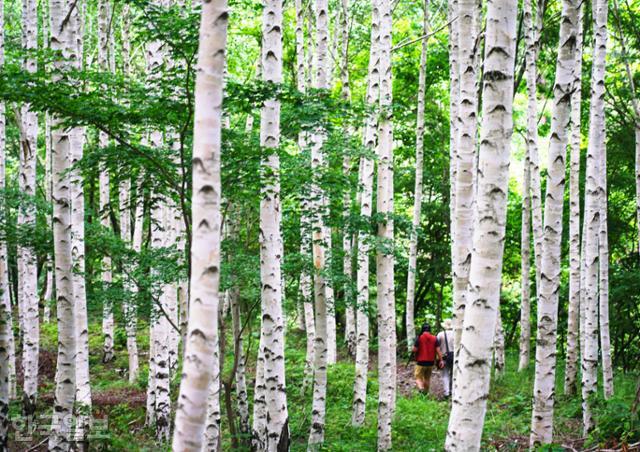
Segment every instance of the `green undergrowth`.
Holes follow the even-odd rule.
[[[141,368],[139,379],[131,385],[128,381],[127,373],[126,334],[118,328],[115,335],[116,358],[111,362],[103,364],[101,327],[98,323],[90,325],[90,366],[92,390],[94,400],[93,413],[96,418],[108,419],[108,436],[91,442],[91,450],[169,451],[168,445],[159,446],[155,442],[153,429],[144,425],[146,384],[148,373],[148,326],[140,323],[138,338]],[[507,370],[501,377],[493,374],[483,437],[483,450],[526,450],[531,416],[531,401],[534,373],[533,363],[523,372],[517,372],[518,352],[514,350],[507,353]],[[376,444],[377,420],[377,382],[375,366],[369,373],[366,424],[358,428],[351,426],[351,408],[353,393],[354,367],[353,362],[343,359],[328,370],[327,407],[324,451],[374,451]],[[396,413],[393,424],[393,444],[396,451],[442,451],[446,433],[450,403],[412,392],[408,394],[398,393]],[[629,414],[638,375],[616,373],[615,384],[616,395],[608,401],[596,396],[594,413],[599,425],[586,441],[588,446],[619,444],[622,440],[630,443],[640,440],[640,422]],[[287,390],[292,451],[305,451],[311,421],[311,385],[304,386],[305,337],[301,332],[289,331],[286,345]],[[554,420],[554,438],[557,444],[544,450],[560,450],[563,443],[583,444],[574,442],[582,438],[580,395],[568,396],[563,394],[563,365],[561,361],[556,374],[556,400]],[[43,413],[50,411],[54,384],[50,369],[41,383],[39,407]],[[55,358],[56,330],[54,323],[42,327],[42,349]],[[231,449],[224,403],[222,407],[223,450]],[[250,399],[252,399],[254,358],[248,361],[249,374],[247,380]],[[230,346],[225,357],[225,374],[229,376],[233,363],[233,350]],[[171,384],[172,397],[175,402],[179,383],[176,375]],[[10,413],[18,415],[21,407],[13,401]],[[249,346],[255,356],[255,342]]]

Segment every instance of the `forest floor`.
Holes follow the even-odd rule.
[[[142,367],[138,381],[129,385],[127,375],[126,334],[118,328],[115,335],[116,359],[108,364],[102,363],[102,337],[99,323],[90,326],[90,363],[95,437],[90,441],[90,451],[165,451],[170,447],[155,445],[153,430],[145,425],[148,335],[144,324],[139,325],[140,360]],[[582,438],[580,397],[562,395],[563,362],[558,364],[554,436],[557,446],[546,450],[597,450],[601,448],[620,448],[622,440],[631,443],[640,441],[640,422],[629,415],[638,375],[618,372],[615,379],[616,396],[607,403],[597,399],[595,413],[600,426],[592,438]],[[398,391],[397,408],[393,426],[394,451],[440,451],[444,443],[451,401],[442,398],[442,384],[438,373],[434,373],[430,395],[419,394],[414,387],[413,364],[409,365],[398,357]],[[533,380],[533,363],[527,371],[517,372],[517,356],[515,350],[508,352],[506,373],[493,379],[487,410],[483,440],[483,450],[513,451],[527,450]],[[362,428],[353,428],[350,423],[354,370],[353,363],[344,359],[329,368],[325,447],[326,451],[375,451],[376,439],[377,382],[375,364],[375,350],[372,350],[369,378],[366,422]],[[291,330],[287,340],[287,381],[292,451],[305,451],[310,422],[311,387],[304,387],[304,335]],[[56,348],[56,327],[52,324],[42,327],[39,413],[50,412],[53,400]],[[46,427],[20,423],[20,403],[12,402],[10,411],[13,418],[11,450],[46,451]],[[226,416],[223,405],[222,429],[224,437],[223,450],[231,449]],[[171,389],[174,401],[179,389],[178,378],[173,378]],[[225,360],[230,368],[233,357],[229,354]],[[247,378],[251,397],[253,378]],[[255,344],[250,344],[251,349],[255,351]]]

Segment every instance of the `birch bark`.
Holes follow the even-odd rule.
[[[490,378],[491,352],[498,315],[506,220],[512,116],[517,4],[516,0],[499,0],[488,3],[487,12],[483,82],[482,136],[480,142],[476,223],[474,227],[473,254],[471,258],[469,302],[465,310],[462,336],[458,360],[459,372],[455,382],[459,389],[453,393],[453,401],[445,446],[445,450],[479,450],[486,409]]]
[[[530,292],[530,251],[531,245],[530,241],[531,217],[530,201],[531,169],[529,149],[527,149],[523,169],[523,187],[522,210],[521,243],[521,302],[519,356],[519,363],[518,370],[521,371],[528,367],[530,359]]]
[[[454,349],[457,356],[459,350],[467,293],[472,245],[474,190],[474,161],[476,153],[477,131],[477,117],[478,91],[476,87],[477,78],[475,53],[478,42],[478,18],[481,13],[476,0],[458,0],[459,82],[459,93],[457,110],[456,169],[456,196],[455,213],[453,224],[455,249],[452,253],[453,259],[453,307]],[[454,382],[453,393],[457,386]]]
[[[368,231],[358,230],[357,268],[356,277],[357,288],[356,321],[356,335],[357,333],[352,423],[355,427],[364,425],[366,408],[369,349],[369,271],[370,236]],[[371,153],[375,152],[377,139],[376,134],[378,117],[377,113],[378,107],[380,84],[379,62],[380,54],[380,19],[379,0],[372,0],[371,36],[366,102],[369,113],[365,120],[363,143],[366,149]],[[362,156],[360,163],[360,182],[359,186],[360,216],[366,225],[369,221],[372,213],[374,169],[374,162],[370,157]]]
[[[69,132],[61,126],[60,118],[52,116],[52,152],[53,196],[54,252],[56,287],[56,299],[58,323],[58,352],[56,372],[56,384],[51,432],[48,447],[52,451],[66,451],[70,449],[71,433],[67,420],[72,414],[75,395],[75,365],[76,343],[72,273],[71,232],[70,218],[71,194],[67,171],[70,166],[70,153]],[[51,50],[62,52],[64,57],[54,62],[54,67],[59,70],[70,69],[67,61],[77,54],[72,41],[72,30],[65,18],[71,12],[69,3],[64,0],[50,0],[51,35]]]
[[[352,263],[353,259],[352,252],[353,235],[349,224],[352,202],[351,198],[352,194],[350,185],[348,185],[343,194],[343,264],[343,274],[345,281],[343,285],[345,312],[345,341],[349,355],[355,357],[356,339],[355,308],[351,283],[353,276]],[[341,38],[341,58],[340,73],[342,86],[341,97],[347,102],[351,102],[350,80],[349,73],[349,0],[342,0],[340,28]],[[346,180],[350,180],[351,164],[351,156],[346,153],[343,157],[343,173]],[[352,133],[346,126],[344,130],[346,137]]]
[[[557,59],[548,161],[548,174],[544,218],[544,238],[541,256],[541,266],[537,320],[536,361],[534,388],[534,401],[530,442],[532,446],[550,443],[552,438],[554,390],[556,360],[556,341],[558,297],[558,291],[560,275],[560,248],[562,233],[563,199],[566,169],[565,159],[570,117],[570,94],[573,90],[577,31],[579,17],[578,10],[578,2],[571,0],[563,0],[559,47]]]
[[[37,395],[39,351],[39,322],[37,264],[37,255],[31,247],[18,246],[18,277],[19,297],[22,314],[23,362],[24,379],[23,392],[23,414],[27,416],[34,414]],[[26,233],[35,228],[36,216],[35,204],[38,121],[38,112],[31,110],[29,103],[21,107],[21,139],[19,185],[22,193],[30,199],[25,206],[19,209],[17,219],[19,227],[26,228]],[[27,55],[23,64],[26,71],[32,73],[37,72],[37,61],[35,53],[38,48],[38,21],[36,0],[22,0],[22,45]]]
[[[565,394],[575,394],[577,387],[577,371],[579,352],[579,322],[580,300],[580,190],[579,182],[580,168],[581,124],[581,100],[582,92],[581,88],[582,58],[582,28],[583,6],[580,7],[576,38],[576,59],[574,83],[574,89],[571,99],[571,122],[569,199],[570,203],[569,236],[570,243],[569,258],[570,271],[569,278],[569,298],[567,336],[567,345],[564,388]]]
[[[282,308],[283,292],[281,264],[283,247],[281,231],[280,170],[279,154],[280,136],[280,100],[270,99],[265,101],[261,111],[260,132],[260,141],[263,152],[261,174],[262,183],[260,209],[260,221],[261,293],[262,309],[261,338],[258,359],[263,360],[265,389],[266,415],[265,430],[253,432],[259,439],[259,450],[287,450],[289,446],[288,416],[285,379],[284,332],[285,325]],[[282,0],[265,0],[263,14],[262,65],[264,81],[276,84],[282,83]]]
[[[183,451],[201,451],[206,412],[206,401],[211,383],[215,346],[217,342],[218,327],[221,223],[221,195],[220,164],[223,82],[228,14],[226,0],[215,0],[202,4],[195,98],[196,102],[194,118],[192,221],[194,226],[192,242],[190,295],[188,333],[180,392],[176,414],[173,449]]]
[[[312,251],[314,266],[315,339],[314,356],[314,377],[311,427],[308,442],[308,451],[314,451],[320,448],[324,440],[324,433],[326,405],[328,351],[329,342],[328,329],[328,317],[331,313],[328,299],[331,295],[331,290],[327,283],[325,271],[325,261],[328,244],[324,222],[325,194],[320,184],[321,174],[325,167],[323,145],[326,138],[326,133],[320,125],[310,136],[312,177],[311,196],[311,203],[313,215],[312,226]],[[328,0],[315,0],[316,37],[315,62],[313,70],[315,74],[314,87],[318,89],[329,89],[327,68],[328,64]]]
[[[121,217],[121,238],[127,246],[131,245],[134,251],[140,252],[142,244],[142,232],[144,216],[143,206],[142,185],[138,185],[135,203],[131,206],[131,181],[128,179],[121,182],[119,189],[119,197]],[[124,317],[127,340],[127,345],[129,376],[129,382],[134,383],[138,377],[139,362],[137,342],[137,307],[134,296],[137,292],[137,287],[129,275],[131,269],[128,262],[123,262],[125,288],[132,296],[124,301]],[[130,76],[130,65],[131,45],[129,32],[130,22],[130,5],[124,5],[122,12],[122,49],[123,71],[124,78]],[[131,214],[132,208],[134,218],[133,237],[131,227]]]
[[[7,373],[0,376],[0,384],[4,384],[4,378],[7,378],[7,404],[6,409],[8,409],[8,400],[16,398],[16,368],[15,341],[13,329],[13,317],[10,296],[10,285],[8,269],[8,252],[6,242],[2,241],[0,245],[0,307],[3,313],[0,319],[0,334],[2,334],[2,343],[6,348],[0,347],[0,353],[4,352],[7,355],[0,355],[1,370]],[[5,104],[1,101],[0,106],[0,190],[4,190],[6,186],[6,127]],[[4,47],[5,29],[3,1],[0,0],[0,68],[4,67],[5,56]],[[8,428],[9,417],[0,423],[0,428]],[[6,216],[6,207],[1,201],[0,208]],[[6,413],[4,409],[0,409],[0,414]]]
[[[8,450],[9,430],[10,421],[9,412],[9,403],[11,395],[12,370],[15,374],[15,367],[10,364],[15,361],[14,346],[13,325],[9,292],[8,269],[8,257],[6,244],[3,240],[0,244],[0,450]],[[3,101],[0,105],[0,190],[5,190],[6,146],[6,132],[5,106]],[[0,0],[0,68],[4,68],[4,36],[5,32],[4,19],[4,2]],[[0,203],[3,216],[5,213],[4,203]]]
[[[417,264],[418,230],[420,226],[422,200],[423,180],[424,126],[427,58],[428,38],[424,37],[422,41],[422,47],[420,60],[417,113],[416,138],[415,182],[412,227],[410,237],[406,309],[405,307],[406,327],[407,335],[406,339],[409,352],[411,351],[415,334],[414,307]],[[425,36],[429,34],[428,15],[429,0],[425,0],[423,6],[424,10],[423,21],[423,32]]]
[[[378,416],[378,450],[391,450],[391,424],[395,407],[396,373],[396,330],[394,276],[394,224],[393,220],[394,208],[393,159],[392,102],[392,64],[391,59],[392,37],[392,6],[390,1],[382,0],[379,5],[380,19],[380,43],[379,64],[380,86],[380,119],[378,131],[378,141],[377,214],[379,215],[377,235],[378,240],[383,246],[378,248],[376,260],[378,320],[378,363],[379,385]]]

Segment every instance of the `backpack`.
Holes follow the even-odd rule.
[[[443,331],[443,335],[445,344],[445,347],[446,351],[444,355],[444,360],[446,367],[451,369],[453,367],[454,359],[454,352],[449,350],[447,335],[447,331]]]

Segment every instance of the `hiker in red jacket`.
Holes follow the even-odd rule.
[[[443,364],[438,342],[436,336],[432,335],[430,325],[424,324],[421,332],[416,339],[412,350],[416,360],[415,373],[416,385],[420,391],[426,394],[429,392],[430,380],[434,365],[436,364],[441,368]]]

